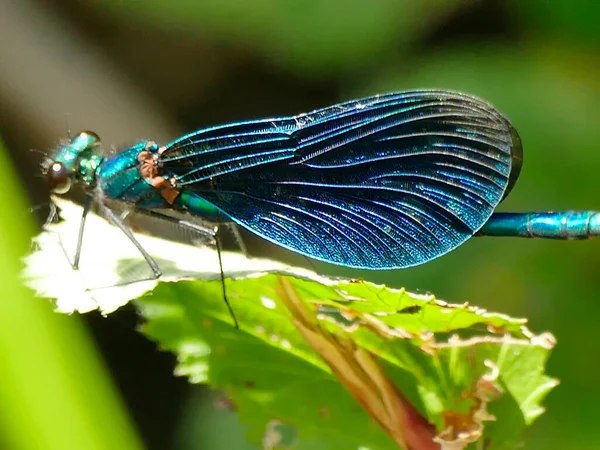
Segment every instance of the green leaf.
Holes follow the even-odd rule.
[[[165,271],[165,280],[145,282],[91,291],[94,304],[74,301],[82,296],[82,285],[64,286],[79,275],[69,267],[51,268],[52,275],[43,274],[45,258],[56,260],[62,250],[55,235],[74,236],[79,209],[71,203],[59,203],[66,220],[36,239],[41,248],[28,258],[28,282],[46,296],[55,296],[62,311],[86,310],[96,305],[106,313],[133,298],[145,321],[140,330],[163,349],[178,355],[176,374],[226,391],[242,422],[249,426],[251,440],[270,448],[308,442],[327,448],[352,448],[389,449],[401,446],[416,448],[438,448],[433,441],[455,444],[457,449],[485,439],[489,449],[511,448],[519,439],[525,427],[543,412],[541,401],[558,382],[544,374],[544,367],[555,340],[550,334],[535,335],[526,328],[526,321],[491,312],[465,304],[452,304],[435,299],[433,295],[414,294],[358,280],[324,278],[308,271],[264,260],[248,259],[238,255],[225,255],[226,293],[241,327],[236,330],[224,302],[216,255],[209,249],[170,243],[142,235],[136,235]],[[87,223],[95,239],[86,238],[80,267],[89,279],[118,282],[145,268],[143,260],[126,250],[127,245],[107,246],[120,232],[93,215]]]

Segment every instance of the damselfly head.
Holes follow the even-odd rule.
[[[46,158],[42,163],[42,173],[46,176],[49,189],[56,194],[64,194],[68,192],[76,179],[82,179],[85,181],[91,181],[96,167],[101,159],[96,153],[95,148],[100,142],[100,138],[95,133],[88,131],[82,131],[76,135],[65,145],[60,148],[54,159]]]
[[[71,175],[68,169],[64,163],[55,161],[49,167],[46,174],[47,178],[48,186],[53,193],[60,194],[64,194],[68,192],[72,184]]]

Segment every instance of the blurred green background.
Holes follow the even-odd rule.
[[[48,193],[38,167],[43,155],[29,150],[51,151],[70,130],[93,129],[107,145],[122,146],[147,137],[163,143],[195,128],[238,120],[299,113],[363,95],[415,88],[450,88],[476,94],[492,102],[512,120],[524,142],[525,160],[519,183],[499,210],[506,211],[581,209],[600,209],[597,186],[600,158],[600,1],[583,1],[335,0],[276,1],[258,0],[120,0],[4,0],[0,2],[0,135],[8,152],[3,161],[0,222],[0,274],[7,284],[0,306],[0,449],[150,448],[179,450],[249,448],[234,413],[218,406],[218,397],[171,374],[175,359],[135,333],[136,314],[128,307],[107,319],[91,314],[83,318],[52,315],[51,305],[20,288],[15,276],[38,215],[27,213],[27,206],[46,202]],[[466,302],[529,319],[533,331],[551,330],[560,341],[547,370],[563,382],[547,399],[548,412],[527,432],[525,449],[599,449],[600,341],[596,337],[599,289],[600,241],[570,242],[476,238],[446,256],[421,267],[393,272],[359,272],[316,264],[323,273],[357,276],[398,287],[431,292],[450,302]],[[247,235],[251,252],[304,264],[303,260]]]

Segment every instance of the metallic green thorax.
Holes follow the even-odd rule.
[[[132,146],[113,157],[107,158],[100,156],[100,139],[92,132],[84,131],[74,137],[70,143],[62,147],[53,162],[62,164],[71,178],[91,187],[95,187],[101,190],[106,197],[134,204],[141,208],[173,208],[187,210],[196,215],[209,219],[222,219],[223,215],[214,205],[197,195],[181,190],[174,200],[170,201],[161,195],[162,191],[152,184],[153,180],[144,178],[140,170],[143,165],[138,156],[144,151],[154,155],[159,148],[154,142],[144,141]],[[158,172],[154,179],[165,177],[173,178],[173,174],[168,173],[162,174]]]
[[[87,184],[94,184],[96,173],[104,158],[97,153],[97,147],[100,141],[97,135],[89,132],[83,132],[78,135],[67,145],[61,148],[54,161],[62,163],[76,178]]]

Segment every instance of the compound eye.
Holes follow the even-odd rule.
[[[69,172],[64,164],[60,162],[54,162],[49,168],[47,174],[47,178],[48,186],[54,193],[59,194],[63,194],[69,191],[71,184],[71,177]]]

